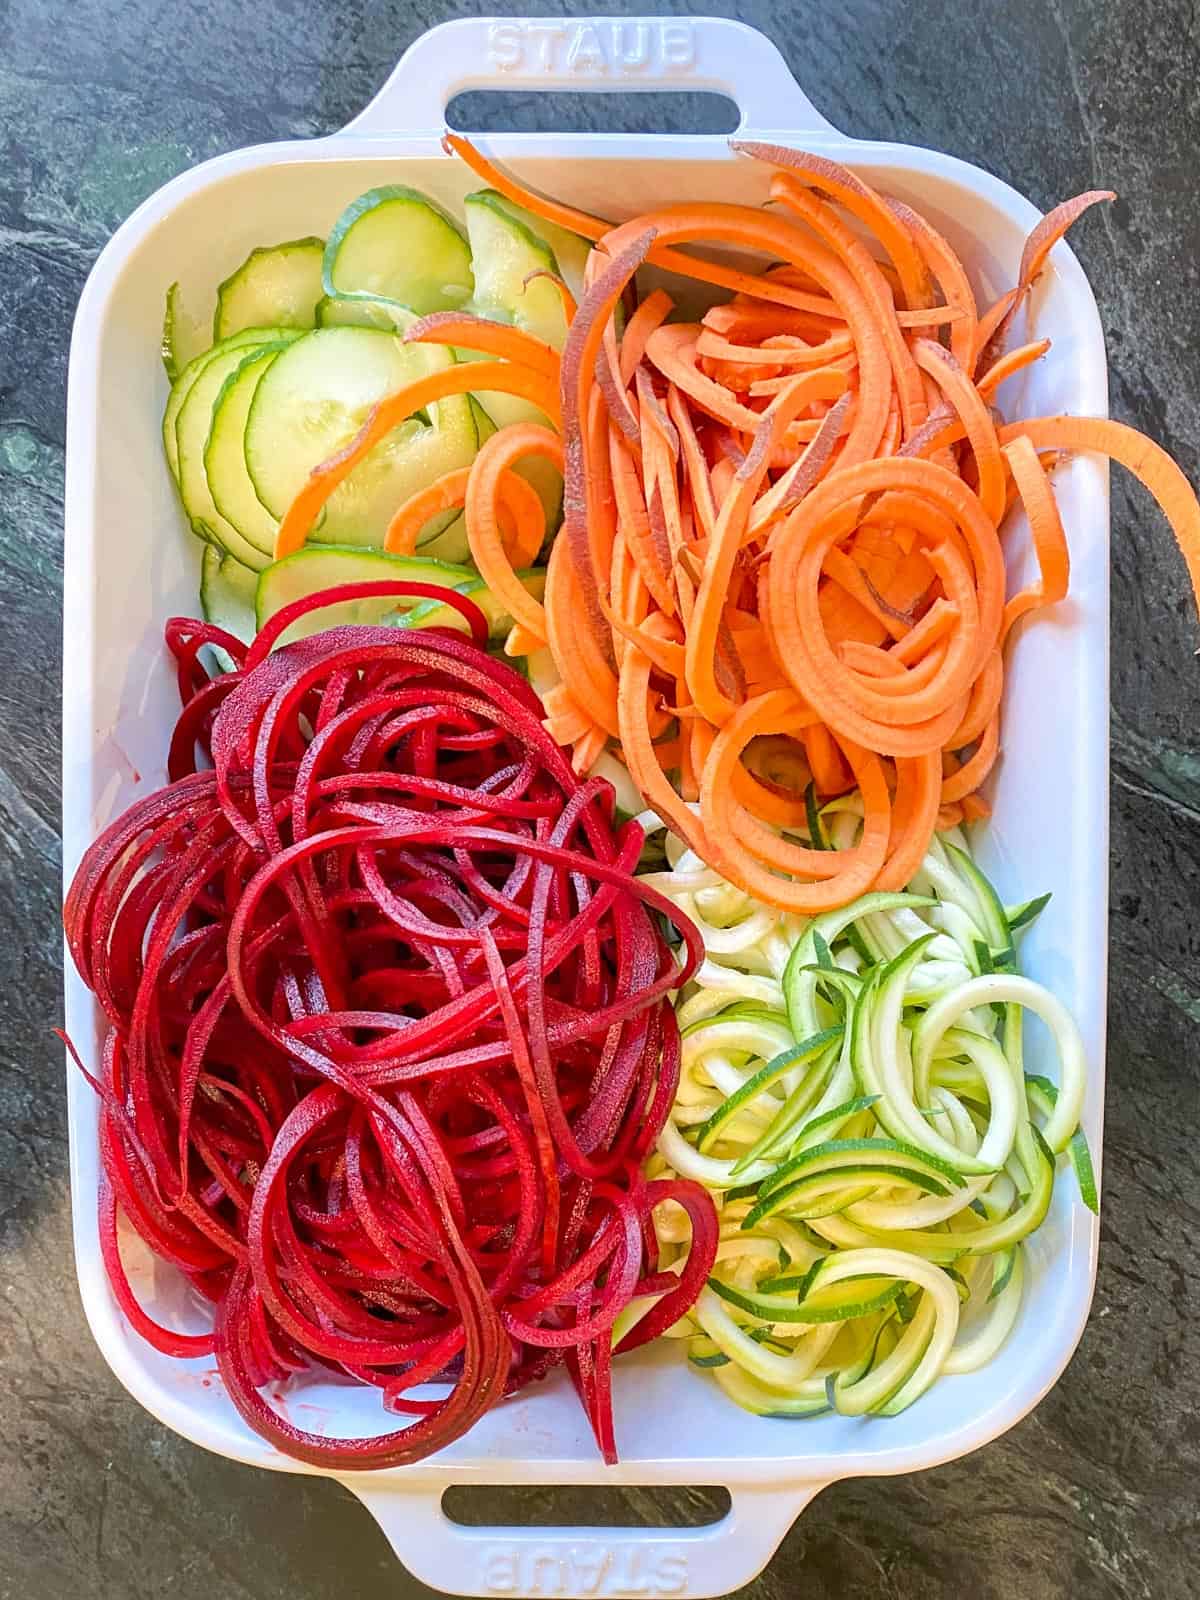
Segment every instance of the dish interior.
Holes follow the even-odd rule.
[[[478,184],[460,163],[429,154],[343,154],[334,160],[262,151],[234,159],[222,174],[195,174],[149,204],[104,258],[80,314],[72,378],[65,677],[64,840],[68,876],[89,839],[135,798],[163,781],[166,738],[179,706],[161,635],[167,616],[195,613],[200,544],[187,534],[161,449],[160,424],[168,383],[158,356],[164,289],[178,278],[186,305],[202,308],[253,246],[327,231],[347,201],[379,182],[407,182],[453,209]],[[994,818],[978,836],[981,862],[1010,903],[1050,889],[1054,899],[1022,946],[1022,968],[1060,995],[1081,1023],[1091,1070],[1084,1124],[1098,1162],[1102,1116],[1107,874],[1107,475],[1101,465],[1080,459],[1060,469],[1055,482],[1072,552],[1071,599],[1023,629],[1008,662],[1002,763],[993,785]],[[1012,1425],[1055,1380],[1076,1344],[1090,1300],[1098,1228],[1064,1168],[1047,1221],[1029,1243],[1030,1284],[1017,1328],[997,1358],[975,1375],[940,1380],[913,1408],[890,1420],[823,1417],[802,1426],[744,1415],[670,1343],[618,1363],[613,1390],[623,1474],[682,1477],[714,1461],[724,1481],[823,1478],[925,1465],[957,1455]],[[72,1176],[79,1278],[92,1328],[117,1375],[154,1414],[194,1440],[243,1460],[300,1471],[246,1429],[225,1397],[211,1361],[178,1362],[159,1355],[129,1330],[110,1299],[95,1234],[96,1108],[90,1089],[71,1073]],[[494,145],[534,186],[616,219],[670,199],[723,199],[758,205],[766,198],[767,169],[729,156],[722,140],[660,140],[668,155],[631,154],[619,139],[556,142],[553,157],[542,138]],[[982,304],[1015,281],[1023,238],[1038,214],[1004,186],[960,164],[913,150],[816,142],[890,194],[921,209],[961,253]],[[603,1469],[568,1378],[562,1373],[487,1414],[471,1433],[419,1469],[432,1477],[471,1470],[496,1478],[598,1477]],[[1104,352],[1094,302],[1077,261],[1060,245],[1032,298],[1029,321],[1054,342],[1049,355],[999,392],[1005,416],[1106,411]],[[386,1430],[376,1393],[348,1384],[314,1380],[292,1386],[283,1403],[297,1424],[335,1436]],[[154,1316],[190,1332],[204,1328],[207,1312],[180,1278],[131,1240],[127,1257],[134,1287]],[[92,1055],[100,1039],[92,999],[68,970],[67,1023],[81,1051]],[[1046,1070],[1040,1024],[1029,1022],[1028,1070]],[[1006,553],[1025,547],[1027,530],[1018,519],[1005,533]]]

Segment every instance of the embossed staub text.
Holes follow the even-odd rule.
[[[673,75],[690,70],[696,63],[696,39],[690,22],[678,19],[577,21],[509,21],[492,23],[488,31],[488,54],[490,65],[499,72],[515,72],[577,75],[581,78]]]
[[[487,1595],[544,1597],[595,1596],[602,1600],[614,1600],[618,1597],[684,1597],[688,1586],[687,1558],[681,1549],[612,1548],[599,1544],[546,1544],[513,1546],[491,1545],[483,1552],[482,1585]]]

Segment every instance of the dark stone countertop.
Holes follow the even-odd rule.
[[[58,682],[65,381],[71,316],[91,262],[115,226],[168,177],[224,149],[334,130],[364,105],[418,30],[472,7],[379,0],[215,0],[193,7],[136,0],[3,0],[0,81],[0,971],[0,1600],[136,1600],[363,1600],[427,1592],[399,1570],[371,1518],[337,1485],[247,1470],[205,1454],[163,1430],[120,1389],[93,1346],[80,1310],[71,1261],[62,1053],[50,1031],[60,1015]],[[1200,1593],[1200,1244],[1200,1051],[1200,671],[1182,567],[1150,503],[1116,480],[1113,513],[1112,974],[1103,1243],[1096,1305],[1078,1357],[1036,1414],[977,1456],[909,1479],[842,1483],[817,1498],[748,1596],[884,1596],[896,1599],[1177,1600]],[[1146,428],[1200,479],[1200,216],[1195,193],[1200,120],[1200,30],[1194,0],[985,0],[973,6],[902,0],[746,0],[736,14],[770,31],[829,118],[850,134],[893,138],[952,152],[998,173],[1043,205],[1099,182],[1122,197],[1071,236],[1092,277],[1108,333],[1115,414]],[[610,1491],[604,1507],[616,1521],[654,1512],[646,1491]],[[559,14],[579,7],[497,1],[494,12]],[[634,104],[627,125],[647,127],[648,106]]]

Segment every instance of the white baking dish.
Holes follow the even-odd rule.
[[[963,162],[921,149],[844,139],[815,112],[766,38],[732,21],[707,18],[574,22],[458,21],[432,31],[410,50],[369,109],[335,137],[254,148],[211,161],[160,189],[118,232],[93,270],[80,305],[72,346],[67,461],[64,704],[64,855],[68,876],[93,833],[162,775],[166,736],[177,706],[161,640],[165,617],[195,610],[198,545],[185,535],[158,440],[166,383],[157,355],[163,291],[174,278],[200,304],[254,244],[325,231],[348,200],[373,184],[399,179],[454,206],[476,181],[438,146],[445,104],[452,94],[474,86],[720,89],[754,112],[742,129],[831,154],[926,213],[962,251],[984,297],[1014,280],[1022,239],[1038,215],[1014,190]],[[1067,1177],[1057,1186],[1051,1215],[1029,1247],[1034,1270],[1019,1326],[997,1360],[975,1375],[944,1380],[900,1418],[861,1421],[829,1417],[800,1424],[744,1416],[667,1347],[620,1363],[614,1388],[621,1466],[603,1469],[569,1383],[554,1380],[491,1413],[465,1438],[419,1466],[346,1480],[381,1522],[406,1565],[426,1582],[456,1593],[723,1595],[759,1571],[803,1505],[824,1486],[847,1475],[903,1473],[965,1454],[1014,1425],[1053,1385],[1077,1345],[1092,1295],[1098,1228]],[[1078,459],[1056,479],[1073,555],[1071,600],[1020,637],[1008,677],[1005,749],[984,856],[1010,901],[1050,888],[1055,898],[1024,947],[1028,968],[1075,1010],[1088,1047],[1091,1074],[1084,1122],[1098,1158],[1103,1098],[1107,857],[1108,517],[1106,469]],[[113,1371],[146,1408],[187,1438],[234,1459],[284,1471],[310,1470],[280,1456],[242,1425],[207,1363],[169,1361],[138,1340],[116,1309],[102,1271],[95,1220],[97,1103],[76,1073],[68,1075],[77,1272],[90,1325]],[[764,199],[766,170],[730,155],[723,137],[531,134],[488,139],[485,146],[540,188],[617,219],[668,198]],[[449,1484],[726,1484],[734,1507],[724,1522],[700,1530],[466,1529],[444,1517],[439,1498]],[[1106,411],[1103,338],[1089,285],[1070,251],[1058,245],[1034,297],[1033,316],[1054,341],[1052,354],[1004,395],[1014,413]],[[286,1400],[305,1425],[338,1434],[373,1430],[383,1422],[375,1392],[316,1381]],[[172,1273],[134,1254],[133,1281],[150,1308],[188,1329],[204,1315]],[[86,1054],[98,1035],[92,998],[67,971],[67,1027]]]

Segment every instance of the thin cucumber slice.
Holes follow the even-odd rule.
[[[442,518],[435,519],[417,542],[417,551],[423,558],[434,559],[452,564],[471,564],[471,556],[464,514],[458,513],[448,524],[442,525]]]
[[[483,578],[477,577],[454,586],[478,605],[488,620],[490,641],[499,643],[506,637],[513,624],[513,620],[504,602],[489,589]],[[435,600],[428,600],[412,609],[406,619],[406,625],[416,627],[447,627],[465,633],[470,631],[465,619],[451,605]],[[546,577],[545,570],[531,570],[518,574],[523,586],[536,599],[541,600],[544,596]]]
[[[377,403],[422,376],[453,364],[453,355],[442,347],[405,344],[401,338],[377,328],[324,326],[302,336],[270,368],[257,387],[245,431],[246,464],[260,500],[273,516],[281,518],[314,469],[350,442]],[[477,451],[477,435],[467,396],[453,396],[427,407],[428,422],[413,416],[386,436],[335,490],[326,505],[320,531],[323,542],[379,547],[397,506],[446,471],[469,465]]]
[[[206,472],[205,453],[212,424],[214,408],[227,378],[238,370],[245,358],[245,347],[237,345],[223,350],[205,365],[192,386],[176,418],[175,429],[179,471],[179,488],[185,510],[194,529],[208,536],[245,565],[260,569],[270,561],[270,552],[256,548],[217,508]],[[272,330],[283,336],[274,339],[270,347],[277,353],[287,347],[288,339],[298,337],[285,330]]]
[[[252,250],[240,267],[218,287],[212,335],[216,342],[246,328],[267,325],[302,329],[314,327],[316,305],[322,294],[322,268],[324,241],[314,236]]]
[[[497,431],[497,424],[488,412],[475,396],[471,395],[469,400],[480,446]]]
[[[481,191],[489,196],[493,204],[507,213],[550,249],[556,262],[558,273],[566,283],[577,302],[582,298],[585,286],[585,269],[592,247],[590,241],[552,222],[544,220],[494,191]]]
[[[208,363],[230,349],[264,344],[272,341],[275,332],[268,328],[246,329],[220,345],[202,351],[183,366],[173,384],[164,413],[162,432],[164,449],[170,471],[178,483],[179,478],[178,455],[176,435],[176,419],[192,387]]]
[[[268,566],[258,579],[256,599],[256,624],[259,629],[291,602],[343,584],[391,580],[440,585],[453,590],[479,577],[472,569],[414,557],[391,556],[379,551],[308,544],[299,551]],[[409,614],[427,598],[386,596],[342,603],[310,613],[286,631],[282,643],[346,623],[406,625]]]
[[[464,204],[475,271],[475,290],[471,307],[488,318],[513,323],[561,351],[568,327],[559,290],[547,277],[530,277],[538,272],[558,275],[559,266],[554,254],[518,207],[509,206],[495,191],[487,190],[468,196]],[[543,502],[549,533],[557,527],[561,514],[562,478],[551,462],[533,456],[517,468],[535,488]],[[477,397],[497,428],[528,421],[547,425],[545,414],[519,397],[483,391]],[[460,356],[474,360],[474,352],[462,351]]]
[[[208,329],[184,309],[179,282],[170,284],[166,294],[161,344],[161,355],[169,378],[173,383],[187,365],[210,346]]]
[[[256,631],[255,602],[259,574],[209,544],[203,551],[199,595],[204,618],[245,643],[252,642]]]
[[[225,377],[213,407],[209,435],[204,450],[204,470],[217,511],[253,546],[269,558],[273,556],[277,521],[259,501],[245,464],[244,439],[246,420],[260,380],[285,346],[283,340],[252,351]]]
[[[357,292],[393,299],[421,314],[460,307],[471,295],[474,283],[468,245],[456,223],[432,201],[411,188],[391,184],[368,191],[347,207],[335,226],[326,247],[323,265],[324,290],[327,296]]]
[[[475,279],[472,308],[487,316],[497,310],[519,327],[561,351],[567,336],[567,322],[561,294],[552,277],[558,277],[558,264],[552,251],[522,222],[496,201],[500,198],[487,190],[467,196],[464,204]]]
[[[370,327],[403,333],[417,320],[417,313],[399,302],[380,296],[354,294],[350,295],[325,295],[316,303],[315,324],[321,327],[344,326]]]

